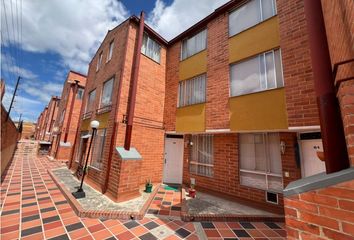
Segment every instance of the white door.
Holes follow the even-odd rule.
[[[302,177],[306,177],[320,173],[326,171],[325,167],[325,163],[318,158],[316,152],[319,151],[323,151],[322,139],[312,139],[310,140],[301,140],[301,150],[302,156],[301,160],[302,164]]]
[[[184,142],[183,138],[166,138],[165,141],[165,152],[164,167],[163,182],[166,183],[171,183],[180,184],[182,183],[183,171],[183,160]]]

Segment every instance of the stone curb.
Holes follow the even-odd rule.
[[[64,184],[59,181],[57,177],[53,174],[52,170],[47,170],[49,174],[64,196],[76,214],[78,216],[84,218],[91,218],[108,219],[131,220],[139,220],[143,219],[147,211],[161,184],[157,184],[147,200],[143,206],[140,211],[127,211],[105,210],[97,210],[91,209],[87,210],[83,209],[81,205],[72,195],[70,191],[66,188]]]

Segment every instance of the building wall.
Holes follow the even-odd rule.
[[[23,122],[23,127],[21,135],[21,139],[31,139],[32,136],[34,136],[34,132],[35,132],[36,125],[30,122]]]
[[[265,195],[265,191],[258,189],[241,185],[239,173],[240,168],[239,163],[239,154],[238,133],[233,133],[231,134],[213,134],[213,148],[214,174],[212,177],[208,177],[190,173],[189,169],[190,153],[191,150],[189,144],[191,135],[185,135],[184,139],[185,143],[184,153],[183,168],[183,183],[190,187],[190,178],[196,178],[196,189],[200,188],[205,191],[212,191],[221,194],[225,194],[230,196],[247,200],[251,200],[255,202],[272,208],[277,206],[279,211],[283,205],[283,199],[282,194],[279,194],[279,206],[266,202]],[[289,173],[289,177],[283,176],[283,182],[284,188],[292,181],[301,178],[301,172],[300,167],[296,165],[294,144],[296,143],[296,133],[285,133],[280,133],[280,140],[285,142],[287,147],[285,153],[281,155],[282,161],[282,170]]]
[[[324,188],[290,196],[285,199],[286,226],[287,228],[288,239],[348,239],[353,239],[354,233],[354,204],[352,200],[354,199],[354,180]]]
[[[3,174],[7,166],[8,166],[12,159],[15,150],[17,145],[17,141],[19,137],[19,134],[15,125],[11,119],[10,117],[6,122],[7,112],[1,103],[1,175]]]
[[[328,42],[331,60],[333,68],[336,63],[349,60],[354,58],[354,40],[353,36],[354,28],[354,2],[349,0],[339,1],[322,0],[322,6],[325,23]],[[339,66],[335,82],[339,87],[337,95],[340,103],[341,110],[349,157],[351,161],[351,165],[354,166],[354,116],[353,118],[354,110],[354,79],[345,82],[339,83],[342,79],[354,78],[354,62],[352,62]]]

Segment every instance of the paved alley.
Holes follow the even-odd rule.
[[[105,220],[82,218],[78,218],[47,172],[48,169],[64,166],[61,163],[50,161],[45,157],[36,158],[36,141],[24,141],[19,143],[12,162],[1,184],[1,239],[93,239],[140,239],[144,240],[157,239],[261,239],[279,240],[287,238],[283,223],[227,222],[208,222],[196,223],[179,221],[178,214],[180,207],[174,206],[167,210],[163,209],[153,201],[148,212],[147,217],[141,220],[133,221]],[[176,192],[160,189],[154,200],[168,200],[173,202]]]

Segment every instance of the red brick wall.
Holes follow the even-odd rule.
[[[6,168],[11,160],[15,150],[19,136],[19,134],[16,127],[10,117],[6,122],[7,112],[1,103],[1,156],[1,174],[3,174]]]
[[[345,240],[354,239],[354,184],[354,180],[329,187],[303,193],[285,198],[286,225],[287,227],[288,239],[333,239],[337,240],[341,239]]]
[[[190,173],[189,169],[190,147],[184,148],[183,183],[189,186],[191,177],[196,179],[196,188],[201,187],[204,189],[210,189],[217,192],[228,195],[254,201],[260,203],[273,207],[275,205],[265,202],[265,191],[240,185],[239,172],[239,159],[238,134],[215,134],[213,138],[214,152],[214,177],[206,177]],[[282,157],[282,162],[283,172],[288,171],[290,175],[290,178],[283,177],[284,189],[289,182],[298,179],[301,175],[300,170],[296,165],[294,149],[294,144],[296,140],[296,135],[292,133],[280,133],[281,140],[285,141],[287,146],[285,154]],[[190,135],[185,135],[185,146],[188,146],[190,139]],[[283,204],[282,194],[279,194],[279,205],[282,206]]]
[[[354,2],[350,0],[334,1],[326,0],[322,0],[322,5],[330,54],[332,65],[336,64],[336,63],[354,58],[354,40],[353,36],[354,28]],[[354,110],[354,80],[340,83],[337,95],[340,103],[346,138],[348,151],[352,166],[354,166],[354,116],[353,118]],[[354,77],[354,61],[340,66],[335,80],[336,82],[350,77]]]
[[[307,30],[304,12],[304,1],[277,0],[277,8],[279,20],[280,40],[280,45],[282,57],[284,81],[285,82],[286,100],[289,127],[306,126],[310,126],[319,125],[319,118],[313,80],[313,76]]]

